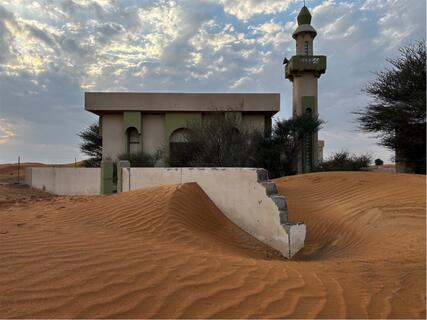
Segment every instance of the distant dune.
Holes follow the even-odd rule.
[[[95,318],[250,318],[339,318],[346,317],[367,318],[425,318],[426,247],[425,176],[363,172],[359,173],[325,173],[302,175],[277,180],[280,191],[288,198],[291,220],[303,220],[307,226],[306,247],[291,261],[280,258],[276,253],[228,221],[197,184],[170,185],[108,196],[86,197],[56,197],[29,202],[17,202],[0,208],[0,318]]]
[[[5,183],[18,183],[18,163],[8,163],[6,164],[0,164],[0,184]],[[83,165],[83,161],[80,161],[76,163],[62,164],[47,164],[39,163],[25,162],[20,164],[19,167],[20,170],[19,173],[20,182],[22,183],[25,178],[25,168],[30,167],[73,167],[75,166],[79,167]]]

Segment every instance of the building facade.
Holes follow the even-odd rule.
[[[292,36],[296,42],[296,54],[286,63],[285,70],[285,77],[292,82],[293,88],[292,99],[293,117],[299,116],[305,114],[307,115],[318,116],[318,78],[326,71],[327,57],[322,55],[314,55],[314,50],[313,45],[317,32],[311,25],[311,14],[305,5],[301,10],[297,18],[298,26]],[[324,142],[318,140],[317,132],[315,135],[305,137],[301,152],[298,161],[298,173],[310,172],[322,159]]]
[[[192,125],[202,125],[206,121],[231,117],[237,121],[244,127],[258,130],[267,134],[271,131],[272,116],[280,110],[280,95],[275,93],[246,94],[228,93],[129,93],[99,92],[86,92],[85,97],[85,109],[99,116],[99,121],[103,144],[103,158],[117,159],[120,154],[136,153],[142,151],[149,154],[154,154],[160,149],[164,150],[174,143],[184,142],[185,138],[191,131]]]

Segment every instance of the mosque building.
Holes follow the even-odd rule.
[[[280,109],[280,94],[276,93],[147,93],[125,92],[86,92],[85,97],[85,109],[99,116],[99,121],[102,137],[102,155],[104,159],[116,160],[121,154],[142,152],[153,154],[160,150],[170,149],[174,143],[184,143],[186,135],[191,134],[191,125],[200,125],[212,119],[219,119],[232,118],[245,128],[258,130],[266,135],[271,134],[272,118]],[[317,34],[316,30],[311,26],[311,14],[305,5],[297,16],[298,26],[292,36],[296,41],[296,54],[288,62],[285,58],[285,75],[293,84],[293,117],[305,114],[318,116],[318,78],[326,71],[326,56],[313,55],[313,41]],[[298,160],[298,173],[310,172],[322,158],[323,142],[318,140],[318,136],[316,134],[305,137],[301,153]]]

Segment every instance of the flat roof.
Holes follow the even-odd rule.
[[[181,112],[204,112],[227,111],[260,112],[266,112],[274,114],[280,110],[280,93],[154,93],[132,92],[85,92],[85,110],[98,114],[128,111],[163,112],[172,112],[176,111]]]

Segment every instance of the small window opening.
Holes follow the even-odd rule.
[[[304,51],[305,55],[309,55],[309,45],[308,41],[305,41],[304,44]]]
[[[137,129],[133,128],[130,128],[128,131],[128,148],[129,154],[134,154],[139,152],[140,150],[140,137],[138,132]]]

